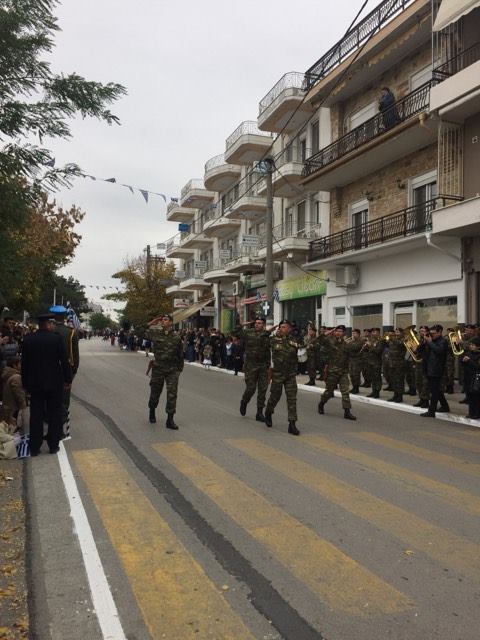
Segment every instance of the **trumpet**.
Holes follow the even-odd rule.
[[[448,333],[448,337],[452,351],[455,356],[459,356],[463,354],[465,350],[463,346],[462,347],[463,340],[460,328],[457,329]]]
[[[415,330],[415,325],[411,325],[404,330],[407,334],[407,336],[404,340],[403,343],[405,347],[409,354],[415,362],[419,363],[423,360],[417,355],[416,350],[420,345],[420,341],[417,333]]]

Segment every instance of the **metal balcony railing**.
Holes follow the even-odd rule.
[[[181,232],[166,241],[166,252],[168,253],[173,248],[181,246],[181,245],[185,239],[189,234],[189,232]]]
[[[305,72],[304,87],[308,90],[310,89],[335,68],[341,64],[349,55],[360,48],[364,42],[381,29],[386,24],[412,4],[416,0],[384,0],[354,27],[313,65]]]
[[[170,201],[167,206],[167,215],[175,208],[179,207],[179,203],[178,200],[176,201]]]
[[[282,76],[282,77],[263,98],[259,101],[259,117],[267,109],[284,90],[291,88],[303,91],[304,79],[304,74],[299,72],[288,72]]]
[[[315,154],[307,158],[304,169],[304,175],[308,176],[328,165],[386,132],[412,117],[428,109],[429,105],[431,82],[428,82],[398,101],[388,109],[369,119]]]
[[[295,220],[293,220],[273,227],[272,231],[274,250],[278,242],[287,238],[296,238],[310,240],[320,237],[321,233],[321,225],[318,223],[304,222],[299,223]],[[266,236],[261,236],[260,241],[259,248],[264,248],[266,245]]]
[[[228,151],[242,135],[254,135],[261,136],[265,138],[271,138],[272,134],[261,131],[258,127],[256,121],[243,121],[235,130],[226,140],[226,151]]]
[[[458,196],[441,195],[434,199],[404,209],[364,223],[337,233],[310,242],[309,262],[329,257],[351,251],[358,250],[399,238],[426,232],[432,229],[432,213],[436,208],[446,206],[446,202],[453,202],[463,200]]]
[[[282,151],[275,155],[275,166],[280,167],[288,163],[297,163],[304,164],[311,154],[312,150],[301,146],[294,143],[285,147]]]
[[[194,190],[200,189],[201,190],[205,190],[203,179],[192,179],[182,188],[181,193],[181,200],[184,200],[189,191]]]
[[[225,156],[222,152],[222,154],[217,155],[207,161],[205,165],[205,173],[206,173],[211,170],[220,166],[227,164],[225,160]]]
[[[439,83],[443,81],[447,78],[454,75],[478,61],[480,60],[480,41],[464,51],[458,54],[443,64],[434,69],[432,75],[434,83]]]
[[[207,267],[199,269],[200,268],[190,268],[185,270],[185,280],[192,279],[203,279],[204,272],[205,273],[208,269],[208,264]]]
[[[238,259],[246,257],[254,259],[258,257],[259,245],[257,246],[241,246],[236,248],[232,250],[231,254],[231,258],[228,260],[226,264],[233,262]]]

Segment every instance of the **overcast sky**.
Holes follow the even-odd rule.
[[[65,73],[76,72],[90,80],[119,82],[127,87],[128,95],[115,104],[112,110],[121,118],[121,126],[110,126],[91,120],[77,120],[72,125],[73,139],[50,144],[58,164],[75,161],[87,173],[103,178],[115,177],[118,181],[165,194],[167,198],[179,196],[182,186],[191,178],[203,178],[205,161],[224,151],[226,137],[244,120],[255,120],[258,113],[258,102],[286,71],[304,71],[340,38],[362,3],[345,0],[242,0],[175,0],[65,0],[56,11],[62,31],[58,34],[52,60],[54,69]],[[121,267],[125,256],[138,256],[147,244],[154,245],[176,234],[177,224],[165,222],[166,204],[156,195],[146,204],[140,192],[133,195],[125,187],[79,178],[71,189],[58,192],[57,201],[64,206],[75,204],[87,212],[79,230],[83,238],[74,260],[64,271],[85,285],[118,286],[110,276]],[[98,300],[103,293],[87,287],[87,297]],[[370,1],[362,16],[378,3]]]

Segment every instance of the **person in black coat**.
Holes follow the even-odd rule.
[[[395,96],[391,90],[387,87],[383,87],[381,91],[381,95],[378,106],[379,110],[382,115],[383,124],[385,129],[389,129],[398,123],[400,119],[398,111],[395,105],[396,101]]]
[[[480,388],[478,388],[477,377],[480,373],[480,338],[474,337],[468,342],[468,349],[462,359],[463,364],[467,373],[468,371],[468,384],[467,393],[469,408],[469,413],[467,417],[474,419],[480,419]]]
[[[443,336],[443,327],[440,325],[435,325],[429,329],[429,333],[425,335],[424,340],[418,348],[417,352],[423,355],[423,368],[428,381],[430,392],[430,401],[428,411],[420,415],[423,417],[435,417],[438,402],[440,402],[440,412],[449,412],[450,410],[442,388],[442,379],[444,375],[446,364],[448,348],[448,344]]]
[[[38,455],[43,441],[43,420],[46,409],[48,424],[47,440],[50,452],[54,455],[59,449],[59,444],[62,434],[62,404],[63,390],[70,387],[72,380],[72,371],[68,359],[65,343],[62,337],[52,331],[53,326],[51,322],[54,314],[45,314],[38,317],[39,327],[38,331],[26,337],[23,346],[21,372],[23,386],[30,394],[30,452],[32,456]]]

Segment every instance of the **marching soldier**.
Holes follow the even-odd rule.
[[[74,328],[66,325],[67,308],[61,305],[54,305],[49,309],[50,313],[54,314],[55,321],[53,331],[62,337],[64,341],[67,353],[68,360],[71,367],[73,381],[79,367],[79,342],[77,333]],[[70,439],[70,411],[69,413],[71,390],[71,384],[64,388],[62,402],[62,437],[66,439]]]
[[[321,342],[325,344],[328,350],[328,371],[326,381],[326,388],[321,397],[318,407],[318,412],[324,415],[324,406],[329,399],[334,396],[334,391],[338,383],[342,396],[342,406],[344,410],[344,419],[356,420],[356,418],[351,412],[351,404],[349,396],[349,362],[351,354],[361,349],[361,342],[352,341],[347,343],[345,340],[345,325],[339,325],[334,330],[328,331],[325,335],[320,337]]]
[[[417,362],[415,366],[415,371],[416,387],[419,400],[414,406],[428,409],[430,397],[428,382],[423,363],[424,354],[424,350],[417,350],[416,352],[417,358],[421,358],[421,362]],[[425,341],[425,337],[428,332],[428,327],[424,326],[419,327],[420,345]]]
[[[146,333],[148,339],[152,341],[154,356],[150,385],[151,389],[149,401],[149,423],[156,423],[155,409],[158,405],[164,384],[166,384],[167,394],[166,412],[167,416],[166,427],[175,430],[179,428],[174,421],[174,415],[176,411],[177,393],[179,376],[184,366],[182,337],[172,329],[172,315],[164,314],[148,323],[149,328]]]
[[[350,394],[358,394],[361,380],[361,376],[363,361],[363,357],[362,348],[365,343],[361,340],[360,330],[356,329],[352,329],[352,341],[359,347],[357,351],[352,351],[350,355],[349,369],[350,379],[352,386],[350,390]]]
[[[310,380],[306,384],[309,386],[316,386],[315,380],[319,361],[319,351],[316,327],[309,323],[305,343],[307,351],[307,372]]]
[[[385,340],[380,337],[380,328],[371,328],[370,339],[364,344],[363,351],[368,373],[368,379],[371,380],[372,391],[367,397],[379,399],[382,386],[382,357],[385,346]]]
[[[283,386],[285,389],[288,414],[288,433],[297,436],[301,434],[296,426],[297,416],[297,383],[296,378],[298,362],[297,354],[299,343],[290,338],[292,326],[288,320],[283,320],[278,326],[278,330],[271,338],[271,344],[273,367],[270,394],[265,412],[265,422],[268,427],[272,427],[272,416],[274,409],[281,397]]]
[[[239,328],[233,332],[234,336],[243,339],[245,354],[244,370],[246,387],[240,403],[240,414],[245,417],[248,403],[257,390],[257,405],[256,420],[262,422],[266,421],[263,413],[268,385],[268,370],[270,366],[271,359],[270,350],[270,333],[265,330],[265,319],[262,317],[257,317],[254,321],[254,328],[247,329]]]
[[[368,362],[368,355],[365,349],[361,353],[361,371],[363,379],[363,384],[359,385],[363,388],[369,388],[372,384],[370,374],[370,370]],[[363,338],[364,344],[368,344],[370,340],[373,329],[364,329]]]
[[[402,403],[403,399],[403,395],[405,390],[405,358],[406,348],[404,344],[404,333],[402,328],[395,328],[395,335],[390,338],[388,342],[389,346],[389,363],[391,371],[391,384],[394,395],[387,400],[390,402]]]

